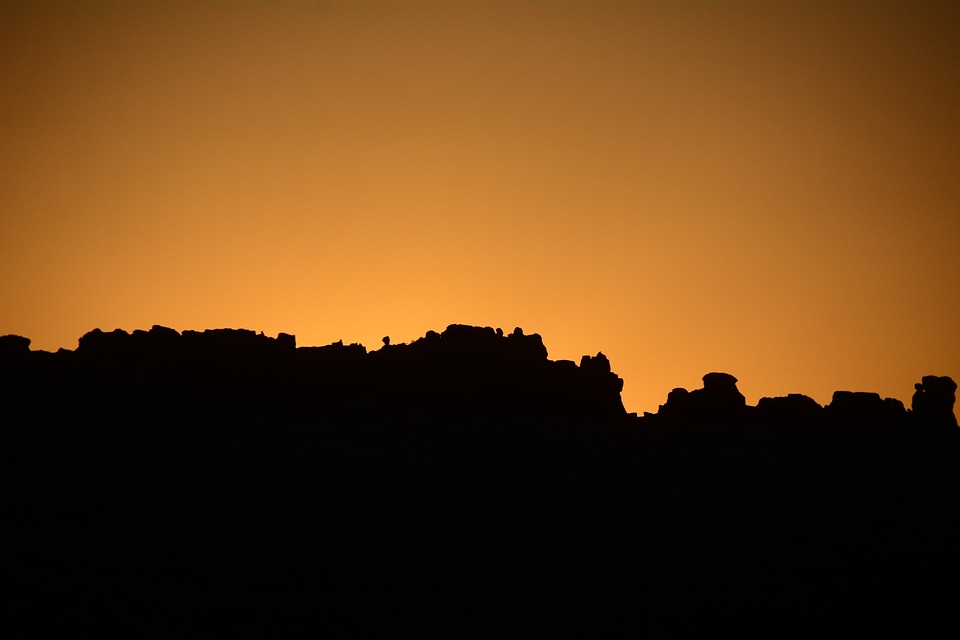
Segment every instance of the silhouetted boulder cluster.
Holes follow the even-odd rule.
[[[907,410],[901,401],[870,392],[835,391],[830,403],[823,407],[810,397],[800,394],[790,394],[784,397],[762,397],[755,407],[747,405],[744,397],[736,387],[737,379],[728,373],[713,372],[703,376],[704,388],[691,391],[681,388],[674,388],[656,414],[645,413],[642,421],[657,424],[752,426],[758,425],[874,429],[913,426],[938,428],[958,426],[953,410],[957,385],[948,377],[926,376],[917,384],[911,411]]]
[[[94,329],[79,339],[76,353],[87,359],[135,361],[212,360],[224,361],[266,357],[293,352],[296,348],[295,336],[281,332],[276,339],[245,329],[216,329],[199,332],[188,330],[181,333],[169,328],[155,325],[148,331],[136,330],[131,333],[119,329],[109,332]]]
[[[320,347],[296,347],[296,337],[282,332],[275,338],[246,329],[221,329],[181,332],[161,326],[131,332],[92,330],[80,338],[76,351],[32,352],[28,338],[11,335],[0,337],[0,371],[5,377],[6,404],[15,405],[29,398],[33,405],[54,405],[68,397],[70,406],[93,404],[103,410],[184,407],[194,411],[221,409],[293,410],[318,415],[457,417],[488,418],[502,416],[627,425],[636,414],[626,414],[620,396],[623,386],[604,353],[583,356],[579,364],[565,360],[551,361],[540,336],[517,328],[507,335],[500,329],[453,324],[440,333],[433,331],[409,344],[394,344],[385,336],[382,349],[370,352],[360,344],[344,345],[342,341]],[[746,426],[763,424],[873,428],[912,424],[944,428],[958,426],[953,410],[957,385],[948,377],[926,376],[917,384],[910,412],[898,400],[864,392],[837,391],[826,407],[801,394],[761,399],[756,407],[748,406],[734,376],[720,371],[705,374],[701,390],[672,389],[656,414],[645,413],[637,424]]]

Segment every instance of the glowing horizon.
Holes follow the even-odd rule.
[[[553,360],[604,352],[624,382],[627,411],[654,411],[673,387],[697,388],[707,371],[731,372],[751,405],[763,396],[803,393],[826,405],[834,390],[873,391],[909,403],[914,383],[927,374],[960,377],[960,125],[960,8],[944,3],[833,3],[409,2],[102,2],[9,3],[0,8],[0,294],[0,333],[31,337],[33,349],[70,348],[88,330],[241,328],[296,335],[300,346],[354,341],[376,349],[383,334],[403,343],[455,323],[539,332]]]

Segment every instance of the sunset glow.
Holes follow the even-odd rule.
[[[300,346],[356,341],[377,349],[386,334],[397,344],[457,322],[539,332],[554,360],[604,352],[625,382],[623,401],[629,411],[655,411],[672,387],[696,388],[709,370],[734,373],[748,402],[798,391],[826,404],[833,389],[875,391],[907,402],[921,375],[960,376],[960,4],[926,2],[273,2],[4,2],[0,7],[0,331],[28,336],[34,349],[76,348],[77,337],[92,329],[235,327],[296,334]]]

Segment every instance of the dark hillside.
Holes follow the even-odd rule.
[[[2,414],[3,566],[16,595],[7,602],[37,626],[122,626],[135,635],[190,635],[265,628],[328,629],[348,621],[354,631],[395,632],[409,624],[445,635],[481,630],[598,632],[615,626],[636,635],[656,622],[677,629],[776,619],[812,624],[840,613],[863,629],[905,616],[916,626],[952,611],[960,529],[960,435],[953,412],[956,385],[949,378],[926,376],[918,384],[910,407],[869,393],[838,392],[826,408],[799,394],[747,405],[730,374],[709,373],[698,391],[672,390],[656,414],[628,415],[620,401],[621,382],[602,353],[574,362],[550,360],[539,335],[455,325],[414,342],[368,352],[359,344],[297,349],[294,336],[268,337],[245,330],[88,332],[75,351],[33,352],[22,337],[0,337],[0,410]]]

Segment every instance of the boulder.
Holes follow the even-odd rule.
[[[682,388],[677,388],[671,391],[665,404],[660,407],[658,414],[681,420],[708,421],[727,421],[740,418],[746,410],[746,400],[736,387],[737,379],[730,374],[719,372],[711,372],[703,376],[704,387],[690,392]]]
[[[822,415],[823,407],[810,397],[803,394],[794,393],[781,397],[765,397],[760,399],[757,405],[757,413],[760,420],[766,423],[814,423]]]
[[[588,355],[581,356],[580,369],[588,374],[602,376],[611,373],[611,366],[609,360],[602,352],[598,352],[596,356],[592,357]]]
[[[915,384],[915,392],[912,399],[912,412],[915,419],[925,423],[956,427],[958,423],[953,410],[956,398],[957,385],[949,376],[923,376],[920,383]]]
[[[105,332],[97,328],[82,336],[78,342],[77,354],[99,358],[105,357],[110,358],[123,356],[130,344],[131,335],[122,329],[116,329],[110,332]]]
[[[29,346],[32,341],[28,338],[16,335],[5,335],[0,337],[0,359],[6,359],[23,357],[29,354],[30,350]]]
[[[826,413],[831,423],[836,426],[873,426],[883,424],[891,425],[903,416],[903,405],[889,398],[883,400],[878,393],[867,392],[835,391],[832,397],[831,403],[825,407]]]

